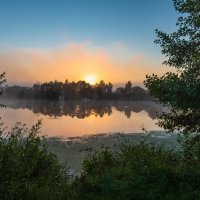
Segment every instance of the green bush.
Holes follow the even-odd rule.
[[[38,136],[38,132],[40,128],[41,123],[39,122],[30,129],[29,129],[24,125],[18,122],[15,127],[10,131],[6,132],[1,123],[0,128],[0,199],[4,199],[8,200],[13,199],[39,199],[43,200],[48,199],[69,199],[69,190],[68,177],[66,168],[61,166],[58,161],[55,155],[49,152],[43,137]]]
[[[186,162],[187,157],[185,157],[183,152],[177,152],[170,150],[164,149],[164,147],[158,147],[149,144],[131,145],[125,144],[119,153],[114,153],[108,149],[106,149],[102,152],[96,153],[86,159],[83,163],[83,175],[73,183],[74,189],[78,199],[92,200],[105,199],[109,200],[114,199],[125,200],[134,199],[138,200],[143,199],[154,200],[159,199],[200,199],[200,172],[192,162]]]

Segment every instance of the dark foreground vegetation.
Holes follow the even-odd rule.
[[[49,152],[46,146],[42,137],[37,136],[40,126],[40,122],[39,122],[29,130],[24,125],[19,123],[10,131],[6,131],[2,123],[0,129],[0,199],[4,200],[18,199],[16,200],[25,199],[68,199],[68,179],[65,167],[61,166],[58,162],[56,156]]]
[[[133,145],[129,143],[124,143],[117,152],[109,149],[105,149],[100,152],[94,152],[83,161],[82,170],[80,177],[70,178],[68,169],[60,164],[56,156],[50,153],[43,137],[39,137],[37,134],[39,130],[40,122],[30,129],[21,124],[17,124],[11,131],[1,130],[0,145],[0,199],[4,200],[13,199],[37,199],[45,200],[48,199],[65,200],[69,199],[74,200],[93,200],[109,200],[116,199],[120,200],[137,199],[135,200],[146,199],[152,200],[161,199],[200,199],[200,144],[195,142],[192,138],[188,139],[184,142],[181,150],[169,150],[161,146],[145,143],[144,142],[138,145]]]
[[[110,82],[106,84],[103,80],[94,85],[89,84],[84,81],[70,82],[67,80],[64,82],[54,81],[48,82],[41,84],[35,84],[31,87],[15,86],[5,86],[3,93],[3,97],[7,98],[18,99],[28,99],[51,100],[79,100],[83,99],[98,100],[152,100],[152,98],[148,95],[148,91],[145,90],[137,86],[133,87],[130,81],[127,82],[124,87],[117,88],[116,91],[112,91],[113,86]]]

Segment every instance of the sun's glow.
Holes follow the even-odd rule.
[[[86,75],[84,78],[85,81],[90,84],[93,85],[97,82],[97,79],[95,75]]]

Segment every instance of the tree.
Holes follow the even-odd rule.
[[[173,0],[176,11],[178,11],[180,15],[177,21],[178,30],[170,34],[169,34],[156,30],[157,38],[154,42],[162,47],[162,54],[165,54],[167,58],[163,63],[173,67],[177,70],[174,72],[169,72],[160,77],[154,74],[150,76],[146,75],[145,85],[149,90],[151,95],[161,103],[169,107],[171,112],[167,113],[163,113],[159,118],[160,119],[158,124],[162,127],[171,131],[176,130],[182,131],[183,133],[200,132],[200,0]]]
[[[5,75],[5,71],[4,73],[0,74],[0,87],[5,81],[6,83]],[[2,91],[0,91],[0,96],[2,93]]]
[[[0,86],[4,83],[6,82],[5,76],[5,72],[1,74],[0,75]],[[0,104],[0,107],[4,107],[4,105],[2,104]],[[2,93],[2,91],[0,91],[0,96]]]
[[[125,85],[125,90],[126,92],[130,92],[132,88],[132,85],[131,81],[128,81]]]

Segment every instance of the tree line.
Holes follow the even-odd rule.
[[[125,87],[120,87],[113,91],[113,84],[109,82],[110,83],[105,83],[103,80],[96,84],[92,85],[84,81],[70,82],[67,79],[65,82],[55,81],[46,82],[41,84],[38,83],[33,85],[32,87],[16,86],[5,86],[4,88],[3,97],[7,98],[28,99],[54,100],[80,100],[84,99],[97,100],[141,100],[152,99],[148,95],[147,91],[137,86],[133,87],[131,81],[129,81],[123,86]]]

